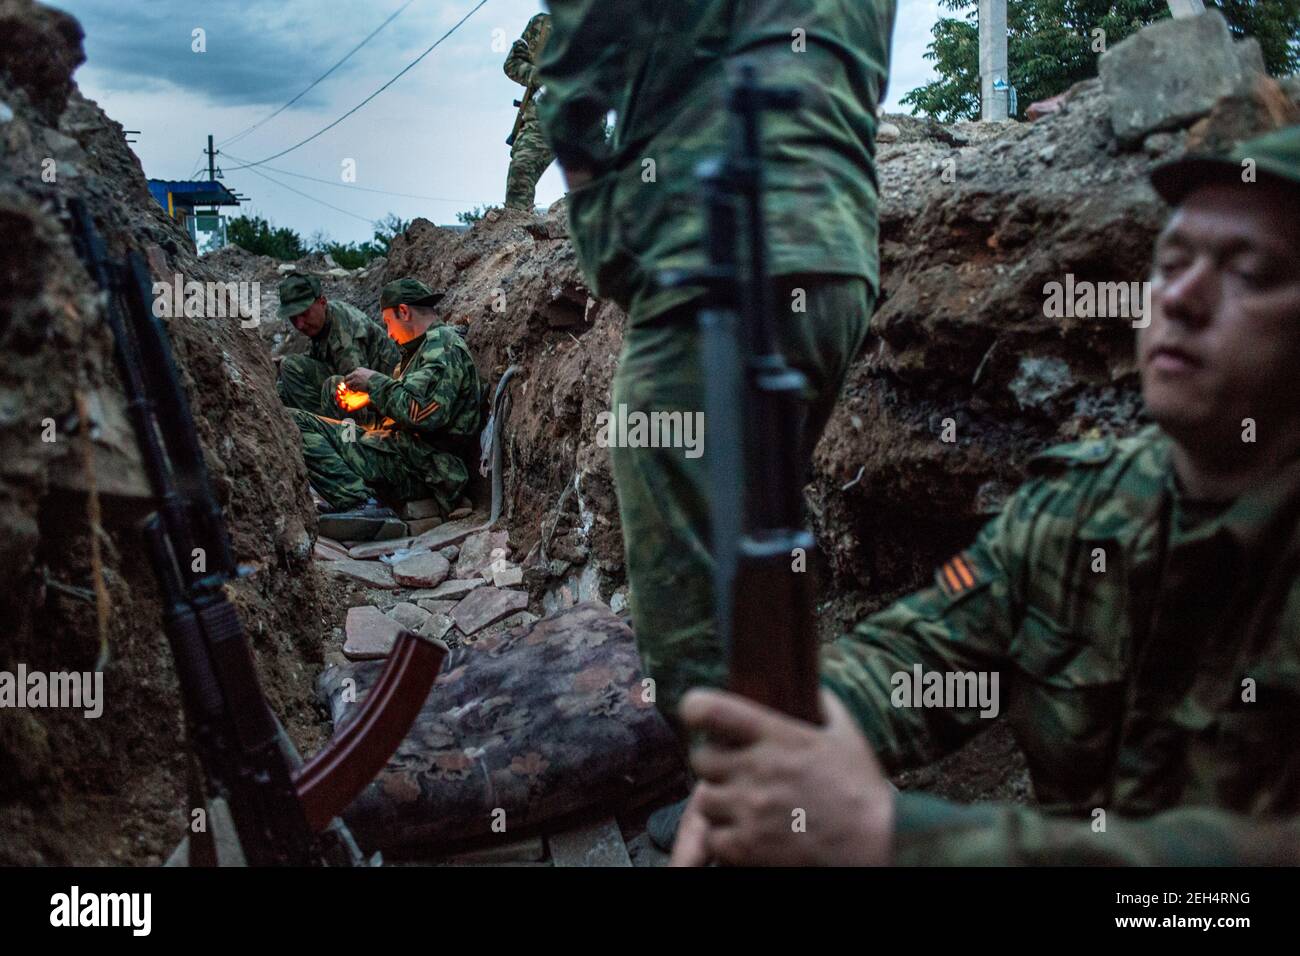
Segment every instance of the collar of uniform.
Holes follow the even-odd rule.
[[[1282,545],[1281,539],[1295,539],[1297,519],[1300,515],[1300,459],[1294,459],[1275,473],[1273,477],[1241,495],[1216,517],[1207,520],[1188,532],[1184,540],[1197,541],[1220,535],[1227,535],[1249,555],[1273,545]]]
[[[399,350],[404,361],[419,351],[422,347],[428,335],[428,329],[426,332],[403,344],[399,344]]]
[[[1117,541],[1124,545],[1131,544],[1142,529],[1158,519],[1168,481],[1172,473],[1172,459],[1169,439],[1158,428],[1146,428],[1136,436],[1143,443],[1134,454],[1115,457],[1109,466],[1123,469],[1112,483],[1106,482],[1098,496],[1098,505],[1080,526],[1079,538],[1088,541]]]

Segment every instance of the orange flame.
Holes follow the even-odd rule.
[[[358,410],[369,404],[370,397],[367,393],[353,390],[347,387],[346,383],[341,381],[336,388],[336,399],[339,406],[346,411],[351,412]]]

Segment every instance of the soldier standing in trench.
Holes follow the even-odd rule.
[[[538,85],[536,65],[546,44],[550,31],[550,15],[540,12],[530,20],[520,38],[515,41],[504,64],[504,71],[509,78],[525,87],[525,97],[511,150],[505,201],[505,207],[532,212],[534,208],[536,184],[555,157],[543,136],[537,118],[537,107],[534,98]]]
[[[550,4],[553,26],[537,71],[545,90],[537,108],[545,134],[566,175],[571,243],[595,296],[616,300],[629,314],[626,336],[613,386],[613,407],[642,413],[703,411],[705,370],[699,366],[696,315],[703,289],[663,289],[656,279],[662,270],[704,267],[704,221],[695,166],[724,152],[729,131],[724,96],[735,69],[751,65],[764,84],[797,87],[804,96],[797,110],[765,115],[763,148],[768,239],[780,347],[788,362],[806,375],[812,389],[804,447],[793,451],[805,468],[862,342],[878,295],[878,190],[874,164],[878,106],[885,93],[895,0],[812,0],[782,5],[733,0],[648,4],[626,0],[556,0]],[[684,449],[612,447],[611,454],[624,537],[631,610],[643,665],[656,683],[656,705],[676,725],[678,703],[688,687],[724,683],[724,654],[714,628],[705,459],[684,456]],[[670,841],[681,811],[670,808],[651,818],[650,834],[661,846]],[[609,112],[616,111],[612,139],[605,130]]]

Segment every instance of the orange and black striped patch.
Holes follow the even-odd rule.
[[[440,406],[438,402],[434,401],[422,407],[412,398],[408,410],[408,416],[411,420],[413,424],[417,424],[438,410]]]
[[[939,586],[950,599],[958,597],[974,588],[981,580],[979,569],[966,553],[962,552],[956,555],[941,566],[936,575]]]

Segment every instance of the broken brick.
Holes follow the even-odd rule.
[[[409,501],[403,504],[399,512],[400,516],[407,521],[441,517],[441,510],[437,499],[428,498]]]
[[[407,587],[427,588],[436,586],[444,581],[450,571],[450,564],[447,559],[436,553],[423,553],[410,556],[392,566],[393,576],[397,583]]]
[[[508,548],[508,531],[481,531],[464,539],[454,574],[455,578],[463,579],[479,576],[489,567],[494,558],[492,552],[499,549],[502,553],[499,557],[504,557]]]
[[[348,558],[324,563],[321,569],[333,575],[345,577],[371,586],[390,589],[396,586],[392,573],[387,566],[379,562],[358,560]]]
[[[428,590],[422,590],[408,595],[409,600],[417,601],[421,599],[440,600],[459,600],[473,590],[482,586],[486,583],[481,577],[462,580],[447,580],[435,588]]]
[[[528,596],[525,592],[499,589],[494,587],[483,587],[472,592],[453,609],[450,616],[461,632],[469,635],[514,613],[527,609]]]
[[[392,554],[397,551],[411,548],[413,544],[413,538],[406,537],[379,542],[373,542],[357,545],[349,549],[349,556],[355,559],[364,560]]]
[[[403,628],[400,623],[386,616],[375,606],[349,608],[345,624],[346,642],[343,649],[344,655],[352,660],[367,660],[384,658],[389,654]]]

